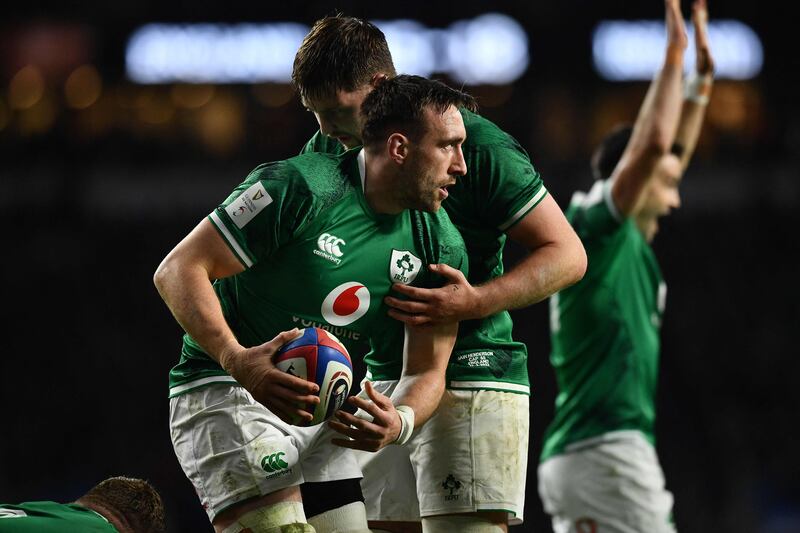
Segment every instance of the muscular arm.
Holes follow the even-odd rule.
[[[199,343],[210,357],[221,363],[222,355],[242,348],[224,318],[220,304],[211,284],[211,280],[225,278],[242,272],[244,268],[227,246],[208,220],[204,219],[168,254],[156,270],[154,282],[161,296],[182,328]]]
[[[418,427],[428,420],[438,406],[445,388],[445,371],[456,339],[458,323],[422,326],[406,326],[403,371],[399,382],[391,398],[394,405],[405,405],[411,407],[415,414],[415,427]]]
[[[477,287],[482,303],[480,316],[487,316],[501,311],[522,308],[545,299],[554,293],[580,280],[584,275],[587,264],[586,255],[582,244],[552,196],[547,195],[535,209],[506,232],[511,239],[529,250],[528,254],[503,275]]]
[[[504,310],[521,308],[543,300],[555,292],[580,280],[585,272],[587,263],[585,251],[582,244],[553,198],[548,194],[536,207],[506,233],[509,237],[529,250],[529,254],[503,275],[478,286],[472,286],[460,272],[446,265],[432,265],[431,269],[444,276],[448,281],[443,287],[435,289],[425,289],[396,284],[393,289],[408,296],[412,300],[402,300],[391,297],[386,297],[386,303],[394,308],[389,311],[391,316],[410,325],[451,322],[485,317]]]
[[[637,117],[630,140],[611,177],[613,183],[611,193],[615,204],[623,216],[635,216],[645,186],[654,175],[654,171],[660,159],[669,152],[673,144],[681,111],[682,95],[682,86],[683,54],[687,44],[685,29],[678,0],[665,0],[667,36],[667,46],[663,67],[653,80]]]
[[[401,431],[402,424],[396,406],[406,406],[412,408],[414,415],[414,428],[419,427],[429,419],[438,406],[445,388],[445,372],[456,338],[458,323],[448,323],[422,326],[406,326],[403,369],[401,377],[390,398],[373,389],[370,383],[365,384],[368,398],[351,397],[349,401],[370,416],[371,420],[354,416],[341,410],[337,412],[337,420],[330,421],[329,426],[349,438],[332,440],[340,446],[368,451],[376,451],[396,441]]]
[[[272,363],[271,358],[279,347],[296,336],[296,331],[283,332],[260,346],[245,348],[238,341],[225,320],[219,301],[210,281],[241,273],[244,268],[227,246],[208,219],[204,220],[169,253],[159,266],[154,276],[154,282],[160,294],[180,325],[215,360],[259,401],[284,420],[291,421],[297,418],[312,419],[312,414],[298,408],[298,404],[314,404],[320,402],[316,396],[311,396],[318,388],[315,384],[280,371]]]

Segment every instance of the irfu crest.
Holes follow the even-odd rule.
[[[419,273],[422,268],[422,261],[408,250],[393,250],[389,266],[389,275],[392,281],[397,283],[406,284],[412,283]]]

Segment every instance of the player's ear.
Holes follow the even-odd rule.
[[[373,89],[377,87],[386,80],[388,79],[388,75],[382,72],[378,72],[372,76],[371,81],[370,79],[370,84]]]
[[[387,148],[389,157],[398,164],[402,165],[408,155],[409,143],[409,139],[404,135],[400,133],[392,133],[387,140]]]

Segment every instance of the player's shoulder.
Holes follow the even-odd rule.
[[[619,212],[615,204],[611,194],[611,190],[612,184],[607,180],[599,180],[594,182],[587,192],[577,191],[573,194],[566,212],[574,214],[596,208],[601,208],[609,213],[608,214],[622,223],[624,217]]]
[[[415,233],[422,241],[426,248],[433,250],[439,250],[443,247],[466,251],[466,246],[461,234],[451,220],[445,209],[440,208],[437,212],[434,213],[412,210],[411,215],[415,227],[414,229]]]
[[[324,205],[336,202],[354,189],[358,181],[357,150],[352,150],[341,154],[335,154],[316,152],[305,153],[291,158],[259,165],[251,174],[250,179],[269,182],[273,189],[278,189],[285,194],[300,195],[311,199]]]
[[[341,154],[347,151],[339,141],[323,134],[320,129],[316,132],[303,148],[301,153],[318,152],[332,154]]]
[[[503,130],[492,121],[475,112],[470,111],[462,107],[460,110],[464,123],[467,136],[464,145],[466,149],[473,150],[490,151],[496,149],[510,149],[524,151],[516,139],[508,133]]]
[[[445,209],[440,209],[435,213],[431,213],[411,210],[411,215],[414,226],[413,230],[418,250],[423,254],[421,258],[424,264],[446,264],[461,271],[467,276],[469,272],[469,263],[466,245],[461,234],[451,221]],[[440,286],[445,281],[437,276],[434,276],[422,285]]]

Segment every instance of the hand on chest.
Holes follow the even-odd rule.
[[[415,243],[414,235],[408,222],[399,218],[384,223],[344,220],[318,225],[305,231],[289,245],[282,248],[272,261],[274,271],[281,272],[280,279],[289,279],[303,294],[296,303],[303,309],[296,309],[310,316],[318,315],[326,322],[334,326],[345,326],[361,330],[375,321],[386,318],[386,309],[382,299],[389,293],[393,283],[413,284],[425,270],[422,257],[426,255]]]

